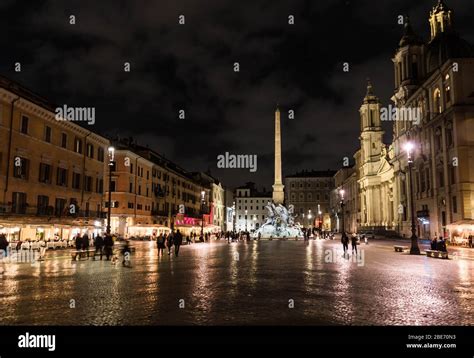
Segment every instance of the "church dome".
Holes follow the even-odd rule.
[[[454,32],[441,32],[428,44],[426,56],[428,74],[441,66],[450,58],[465,58],[474,57],[474,48],[466,41],[461,38]]]

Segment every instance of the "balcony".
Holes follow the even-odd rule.
[[[107,214],[93,210],[85,211],[87,210],[77,210],[75,214],[69,214],[67,206],[60,210],[52,206],[34,206],[26,204],[19,205],[15,206],[10,203],[4,204],[0,204],[0,215],[3,216],[18,216],[16,215],[35,217],[46,217],[79,218],[89,218],[93,219],[98,218],[105,218]]]

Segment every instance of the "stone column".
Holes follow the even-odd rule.
[[[272,197],[275,204],[283,204],[284,200],[284,186],[282,183],[281,153],[281,141],[280,118],[280,112],[278,106],[275,112],[275,157],[274,178],[273,193]]]

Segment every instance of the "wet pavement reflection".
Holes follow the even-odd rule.
[[[0,324],[81,325],[247,325],[302,325],[474,325],[472,277],[474,265],[472,250],[460,250],[455,259],[444,260],[393,252],[393,242],[378,240],[358,247],[364,255],[343,257],[339,240],[283,241],[274,240],[233,243],[220,242],[200,243],[182,247],[179,257],[168,256],[158,257],[155,242],[133,242],[136,252],[131,256],[132,268],[123,267],[119,261],[115,266],[110,261],[88,260],[72,262],[66,250],[48,251],[45,261],[32,265],[28,263],[0,263],[0,304],[2,308]]]

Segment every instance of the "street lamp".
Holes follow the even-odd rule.
[[[115,149],[113,146],[109,146],[111,147],[108,147],[109,170],[108,193],[108,210],[107,223],[106,232],[109,236],[111,232],[111,201],[112,195],[111,197],[112,176],[112,169],[114,161],[114,157]]]
[[[341,230],[343,235],[345,234],[345,225],[344,210],[344,206],[345,206],[344,202],[344,198],[345,190],[340,188],[339,193],[341,197],[341,216],[342,226]]]
[[[202,214],[201,220],[201,236],[203,239],[204,235],[203,229],[204,227],[204,208],[205,192],[203,189],[201,192],[201,216]]]
[[[321,215],[322,214],[321,209],[321,205],[318,204],[318,215],[319,227],[320,231],[323,225]]]
[[[416,234],[415,213],[415,209],[413,192],[413,188],[412,169],[413,165],[412,152],[415,144],[409,141],[405,143],[404,149],[407,153],[408,166],[409,182],[410,198],[411,220],[411,232],[412,230],[411,243],[410,254],[420,254],[420,250],[418,244],[418,240]]]
[[[246,209],[245,211],[245,231],[247,231],[247,215],[248,211]]]
[[[311,221],[312,217],[311,210],[309,210],[308,213],[307,217],[308,219],[308,230],[310,230],[310,235],[312,232],[312,228]]]
[[[233,202],[232,219],[232,231],[235,232],[236,218],[236,212],[235,212],[236,210],[235,201]]]

